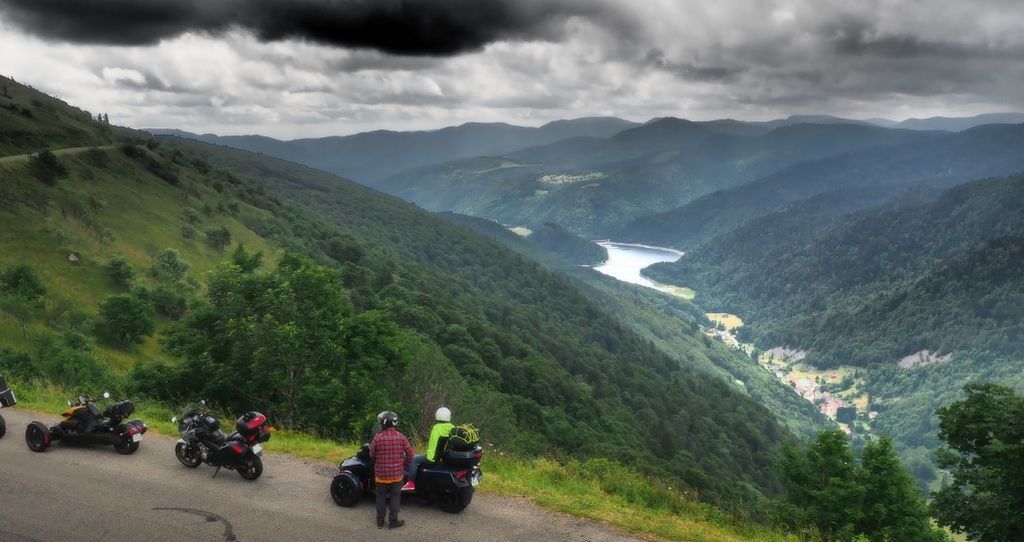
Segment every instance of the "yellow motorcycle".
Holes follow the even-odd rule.
[[[101,411],[96,402],[85,396],[79,396],[76,402],[68,401],[68,408],[62,415],[63,420],[49,428],[38,420],[30,423],[26,429],[25,439],[28,446],[33,452],[44,452],[53,442],[58,440],[69,443],[96,444],[112,445],[117,452],[125,455],[134,453],[139,447],[148,426],[140,420],[123,421],[135,411],[134,403],[126,400],[115,403]],[[104,393],[104,398],[109,399],[110,393]]]

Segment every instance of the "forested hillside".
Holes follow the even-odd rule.
[[[42,378],[89,391],[113,385],[139,397],[177,402],[203,395],[230,409],[260,407],[282,424],[346,438],[360,437],[375,412],[389,407],[403,412],[411,433],[423,430],[436,403],[450,403],[460,419],[479,423],[487,438],[503,449],[578,457],[608,457],[672,478],[710,498],[752,498],[779,488],[772,466],[780,443],[790,438],[769,412],[727,384],[681,365],[579,293],[572,283],[496,243],[406,203],[321,172],[263,156],[172,138],[149,140],[126,130],[114,145],[74,153],[46,152],[0,162],[4,174],[0,268],[4,345],[0,369],[19,379]],[[696,340],[694,356],[706,349]]]
[[[1024,233],[1024,176],[970,182],[944,191],[920,186],[886,200],[887,188],[846,189],[820,195],[761,218],[702,244],[676,263],[655,265],[646,272],[660,281],[692,287],[698,291],[697,302],[709,310],[723,310],[740,314],[745,320],[744,336],[763,347],[786,346],[806,353],[805,361],[819,367],[859,366],[867,369],[861,390],[870,394],[871,409],[879,413],[871,425],[873,432],[892,435],[922,481],[933,481],[937,475],[929,457],[937,444],[934,412],[939,406],[957,399],[963,385],[981,380],[1014,384],[1024,369],[1024,291],[1021,238]]]
[[[676,263],[656,265],[649,272],[663,281],[695,287],[704,306],[743,314],[765,343],[799,345],[812,351],[819,363],[854,363],[892,362],[923,349],[946,352],[980,349],[1018,355],[1021,342],[1016,336],[1022,321],[1013,307],[1016,302],[1014,274],[1005,272],[1005,246],[983,243],[1024,232],[1024,176],[967,183],[937,195],[931,190],[915,191],[881,206],[830,221],[815,216],[812,202],[761,219],[701,246]],[[840,193],[835,196],[840,201],[855,200]],[[982,318],[963,328],[964,321],[977,317]],[[922,294],[926,284],[933,285],[929,295]],[[990,293],[979,298],[966,292]],[[979,267],[964,267],[972,259]]]
[[[700,325],[711,325],[702,310],[688,301],[643,287],[625,283],[584,267],[576,265],[557,254],[549,251],[532,241],[532,236],[524,238],[490,220],[443,212],[444,217],[489,237],[538,262],[569,277],[583,294],[603,307],[681,364],[715,376],[764,405],[789,430],[802,438],[812,438],[818,431],[831,426],[814,406],[795,394],[789,386],[752,363],[749,356],[712,339],[700,332]]]
[[[368,261],[348,264],[356,307],[381,310],[390,306],[396,321],[430,338],[473,384],[500,392],[516,427],[531,428],[525,433],[508,432],[519,444],[539,451],[553,445],[569,453],[595,453],[658,465],[678,476],[717,486],[715,479],[737,469],[732,465],[705,461],[695,446],[705,431],[719,435],[694,414],[729,417],[746,438],[779,440],[785,437],[768,412],[719,381],[686,370],[578,293],[571,284],[507,249],[398,200],[323,173],[276,160],[188,141],[164,139],[164,143],[261,182],[268,192],[293,201],[324,218],[343,235],[360,241],[366,252],[388,255],[387,263]],[[657,420],[672,420],[669,425],[683,428],[677,437],[663,436],[660,444],[641,443],[653,437]],[[761,451],[733,460],[768,465],[772,460],[772,446],[766,441]],[[686,449],[706,474],[697,474],[677,452]],[[771,472],[750,473],[760,486],[771,487]],[[718,403],[722,397],[732,397],[725,411]]]
[[[607,137],[636,125],[625,120],[609,117],[592,117],[552,122],[536,128],[497,123],[468,123],[436,130],[401,132],[381,130],[345,136],[300,139],[285,141],[259,135],[235,136],[198,135],[178,130],[153,129],[152,133],[160,135],[174,135],[263,154],[304,164],[371,185],[389,175],[425,165],[484,155],[495,155],[575,137]]]
[[[948,186],[989,176],[1008,175],[1024,169],[1024,125],[989,125],[954,134],[936,135],[917,142],[866,149],[819,160],[809,160],[784,169],[751,183],[711,193],[674,210],[637,219],[621,230],[618,238],[668,246],[688,248],[754,219],[815,195],[843,188],[873,188],[889,187],[894,190],[922,183]]]
[[[434,210],[457,212],[494,219],[503,223],[533,227],[552,221],[586,237],[616,236],[624,225],[637,218],[678,207],[708,193],[745,184],[792,165],[869,147],[931,139],[933,134],[853,124],[794,124],[766,130],[763,126],[732,121],[695,122],[667,117],[607,138],[576,138],[495,157],[480,157],[424,167],[394,175],[372,186]]]
[[[598,264],[607,260],[608,254],[605,248],[582,238],[554,223],[546,223],[529,235],[530,240],[547,250],[560,256],[571,262],[582,265],[589,265]]]

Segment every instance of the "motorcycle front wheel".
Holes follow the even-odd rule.
[[[330,488],[332,498],[337,505],[345,507],[354,507],[359,501],[362,496],[362,487],[356,478],[352,475],[348,473],[340,473],[333,478]]]
[[[175,454],[178,460],[185,466],[191,468],[196,468],[201,464],[202,460],[198,453],[187,444],[183,442],[176,443]]]
[[[50,431],[46,426],[39,422],[31,422],[26,429],[25,438],[27,446],[34,452],[44,452],[48,447],[50,443]]]
[[[261,475],[263,471],[263,464],[260,457],[250,452],[242,461],[242,462],[236,469],[238,472],[244,479],[252,481],[258,479]]]
[[[0,438],[2,438],[6,433],[6,423],[3,417],[1,415],[0,418]]]
[[[458,488],[450,492],[444,493],[437,496],[437,502],[440,509],[447,513],[456,514],[462,512],[471,503],[473,496],[475,490],[471,487]]]

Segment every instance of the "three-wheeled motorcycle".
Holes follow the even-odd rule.
[[[118,453],[127,455],[136,452],[148,427],[142,420],[125,421],[135,410],[134,404],[127,400],[114,403],[103,410],[91,399],[81,394],[75,402],[68,401],[68,408],[62,415],[62,419],[58,424],[48,427],[39,421],[33,421],[27,426],[25,436],[26,443],[33,452],[44,452],[55,441],[59,440],[67,443],[112,445]],[[110,393],[104,393],[103,398],[110,399]]]
[[[434,501],[443,512],[459,513],[471,503],[475,489],[484,476],[479,466],[484,450],[476,441],[466,446],[450,446],[444,441],[441,445],[441,460],[435,463],[421,463],[417,474],[415,488],[408,484],[402,490],[402,496],[413,495],[425,501]],[[373,494],[375,486],[373,460],[369,452],[369,444],[364,444],[357,454],[342,461],[330,487],[331,496],[337,505],[345,507],[355,507],[365,495]]]
[[[0,375],[0,409],[12,406],[17,402],[13,391],[8,388],[4,377]],[[0,439],[6,434],[6,423],[2,415],[0,415]]]

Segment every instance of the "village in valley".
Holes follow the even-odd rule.
[[[743,351],[761,367],[770,372],[778,379],[790,385],[798,395],[815,405],[821,413],[837,423],[840,429],[849,435],[865,433],[870,430],[870,423],[879,413],[871,409],[870,396],[865,390],[862,372],[858,368],[845,366],[829,369],[818,369],[804,362],[806,355],[805,351],[779,347],[759,353],[753,345],[743,343],[736,337],[736,330],[744,324],[739,317],[725,313],[707,313],[708,318],[715,325],[704,329],[705,334],[715,338],[732,348]]]

